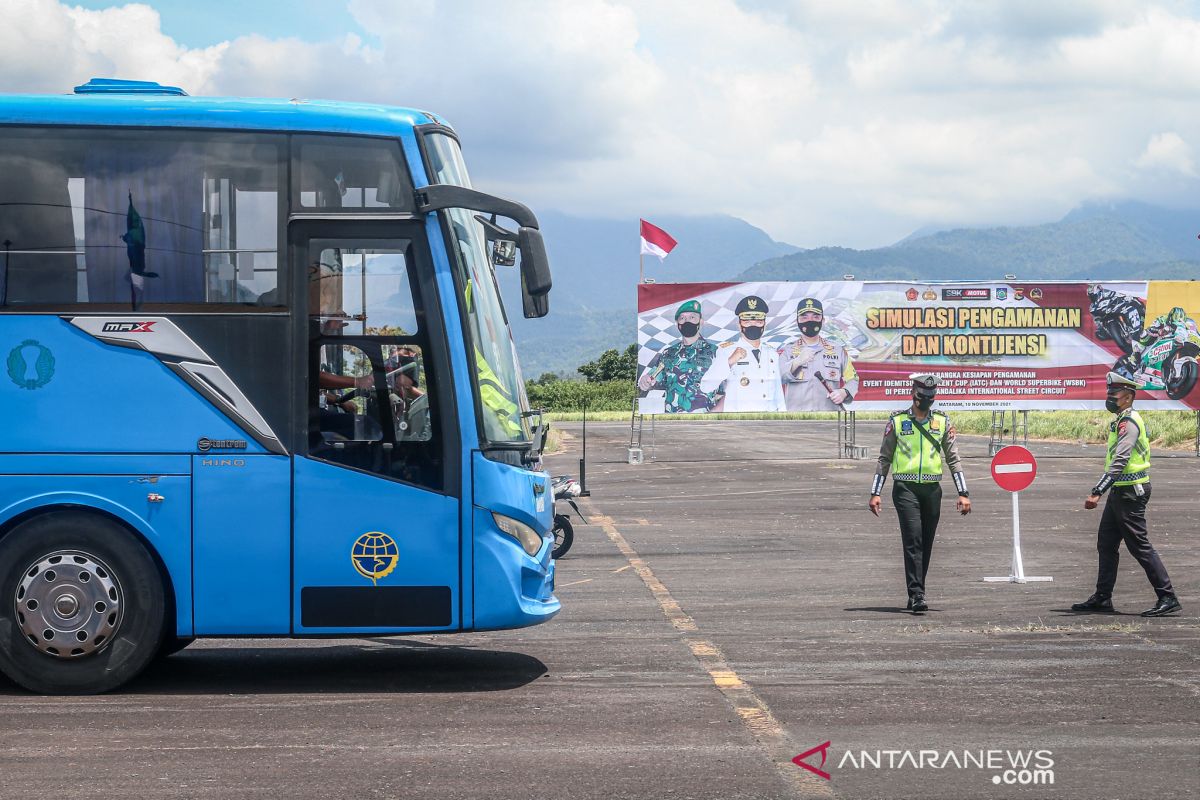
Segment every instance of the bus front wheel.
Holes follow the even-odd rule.
[[[46,694],[90,694],[112,690],[138,674],[159,650],[164,628],[164,584],[158,569],[143,544],[119,523],[99,515],[58,510],[23,522],[0,541],[0,670],[25,689]]]

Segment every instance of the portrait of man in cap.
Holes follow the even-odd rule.
[[[721,344],[711,366],[702,379],[700,389],[705,392],[713,392],[724,395],[716,410],[731,412],[757,411],[762,412],[784,411],[784,399],[776,349],[762,344],[769,308],[761,297],[750,295],[742,298],[735,308],[739,327],[739,336],[735,339]]]
[[[786,409],[790,411],[834,411],[851,401],[858,390],[858,376],[845,346],[823,335],[824,311],[822,302],[818,298],[806,297],[797,302],[796,319],[799,335],[788,340],[778,350],[780,373],[784,389]]]
[[[681,304],[675,312],[675,322],[681,336],[680,340],[666,346],[656,354],[643,370],[638,380],[638,388],[643,394],[654,389],[661,389],[665,392],[664,413],[702,413],[710,410],[714,403],[713,395],[700,390],[701,379],[712,364],[718,348],[702,336],[703,313],[701,301],[691,299]]]

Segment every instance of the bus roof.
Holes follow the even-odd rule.
[[[412,109],[360,103],[294,99],[190,97],[177,88],[146,82],[95,79],[66,95],[0,95],[0,124],[204,128],[397,136],[416,125],[445,122],[430,113]]]

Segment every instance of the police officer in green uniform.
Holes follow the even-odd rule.
[[[950,470],[958,493],[957,510],[964,515],[971,513],[971,505],[952,426],[946,414],[932,410],[938,379],[935,375],[917,374],[911,376],[913,383],[912,406],[893,415],[887,422],[868,507],[878,517],[881,505],[880,494],[889,471],[893,479],[892,499],[898,515],[901,530],[908,595],[908,609],[916,613],[926,612],[925,582],[940,514],[943,460]]]
[[[717,346],[704,338],[700,333],[703,322],[701,303],[693,298],[681,304],[674,315],[676,324],[682,339],[665,347],[647,365],[638,381],[638,387],[644,392],[657,388],[665,388],[664,409],[666,413],[701,413],[710,410],[714,403],[713,393],[700,391],[700,382],[712,363],[717,351]]]
[[[1149,439],[1144,421],[1132,407],[1138,383],[1116,372],[1108,372],[1106,409],[1117,416],[1110,422],[1104,474],[1084,503],[1086,510],[1096,508],[1102,495],[1111,488],[1099,526],[1097,540],[1099,566],[1095,593],[1085,601],[1072,605],[1072,611],[1114,612],[1111,596],[1116,580],[1121,540],[1143,568],[1158,597],[1157,605],[1143,612],[1142,616],[1160,616],[1181,610],[1165,566],[1148,540],[1145,510],[1151,496]]]

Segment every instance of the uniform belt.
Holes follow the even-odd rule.
[[[1146,479],[1149,477],[1148,471],[1143,471],[1131,473],[1123,473],[1117,476],[1114,482],[1115,484],[1120,485],[1124,483]]]
[[[942,476],[941,473],[935,474],[897,473],[893,475],[893,481],[918,482],[939,482]]]

